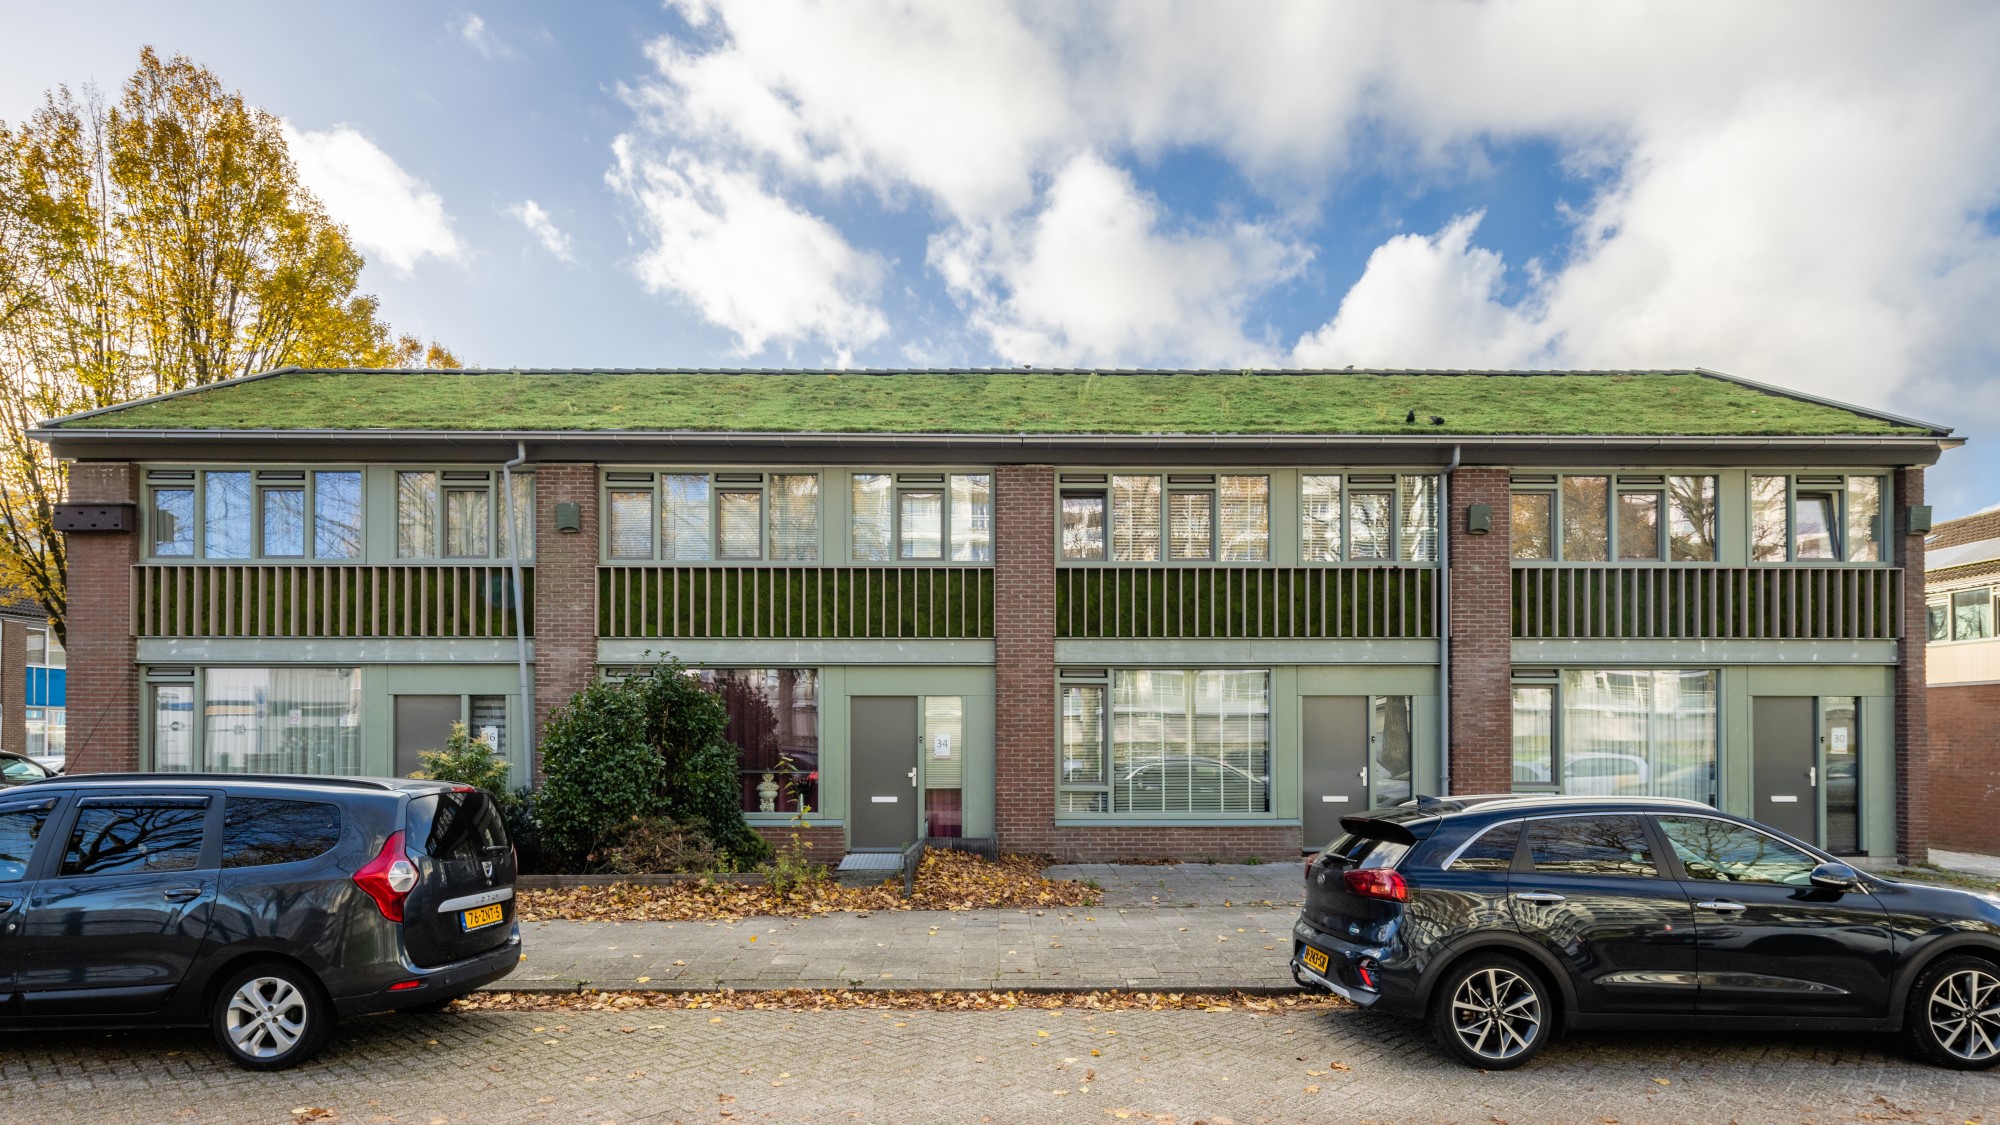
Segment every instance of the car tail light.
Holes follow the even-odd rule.
[[[1372,868],[1347,871],[1343,878],[1346,891],[1359,897],[1381,899],[1400,902],[1407,900],[1407,884],[1399,872],[1384,868]]]
[[[376,857],[354,874],[353,881],[374,900],[383,916],[391,922],[404,922],[403,902],[418,880],[417,870],[404,849],[404,833],[400,830],[391,834]]]
[[[422,987],[423,982],[420,980],[405,980],[393,984],[389,986],[388,991],[404,991],[416,989]]]

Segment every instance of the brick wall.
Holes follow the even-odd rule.
[[[1927,857],[1930,839],[1930,794],[1932,785],[1927,714],[1929,692],[1926,675],[1927,620],[1925,598],[1925,537],[1908,532],[1908,507],[1924,504],[1925,481],[1923,468],[1898,469],[1893,482],[1896,563],[1903,569],[1903,623],[1896,677],[1895,715],[1896,849],[1899,857],[1909,863],[1922,863]]]
[[[1054,652],[1055,614],[1055,480],[1052,466],[998,466],[994,500],[995,560],[996,833],[1003,851],[1046,850],[1053,839],[1056,719]]]
[[[137,769],[139,710],[136,641],[132,632],[133,572],[139,549],[137,532],[67,534],[67,773],[82,773]],[[80,503],[137,503],[138,471],[132,464],[83,462],[70,467],[68,497]]]
[[[0,749],[17,753],[26,753],[25,691],[26,623],[14,620],[0,621]]]
[[[1460,794],[1507,792],[1512,786],[1511,638],[1512,632],[1509,468],[1466,465],[1451,476],[1447,524],[1450,536],[1451,592],[1450,687],[1450,792]],[[1473,503],[1491,506],[1492,531],[1482,536],[1465,535],[1466,512]]]
[[[1933,720],[1928,747],[1931,783],[1929,844],[1946,849],[2000,856],[2000,745],[2000,734],[1994,727],[2000,715],[2000,683],[1933,687],[1927,692],[1928,715]]]
[[[534,682],[535,700],[535,728],[539,733],[551,714],[589,683],[595,673],[597,650],[597,571],[599,555],[598,466],[590,463],[540,463],[535,466]],[[577,503],[581,517],[579,532],[559,533],[554,522],[556,505],[567,502]],[[535,772],[539,783],[540,756],[537,748]]]

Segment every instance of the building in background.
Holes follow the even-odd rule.
[[[1926,540],[1929,564],[1926,573],[1928,640],[1927,666],[1932,726],[1934,845],[1947,849],[2000,855],[2000,632],[1996,632],[1996,614],[2000,614],[2000,506],[1975,515],[1937,524]]]
[[[69,532],[76,770],[131,769],[404,773],[458,721],[487,732],[527,778],[538,724],[589,681],[670,652],[698,670],[727,700],[746,817],[775,834],[808,802],[819,856],[950,835],[1077,858],[1286,856],[1328,842],[1345,813],[1421,793],[1514,791],[1682,796],[1748,814],[1848,855],[1923,856],[1929,831],[1923,571],[1923,469],[1957,442],[1948,429],[1702,372],[397,372],[286,370],[53,421],[36,432],[72,463]]]
[[[66,754],[66,652],[39,607],[31,601],[11,598],[0,602],[0,749],[29,755],[60,769]]]

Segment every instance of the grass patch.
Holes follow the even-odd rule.
[[[1850,411],[1770,394],[1726,380],[1692,373],[1477,375],[1269,374],[909,373],[874,375],[847,373],[710,374],[300,371],[126,408],[73,424],[72,429],[200,429],[649,430],[1009,434],[1056,433],[1804,435],[1922,433]]]

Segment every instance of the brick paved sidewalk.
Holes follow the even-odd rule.
[[[758,917],[736,922],[548,922],[523,925],[525,959],[515,973],[493,987],[519,990],[777,988],[1069,989],[1291,989],[1287,964],[1293,907],[1083,908],[1036,911],[890,912],[799,918]]]
[[[50,1125],[276,1125],[295,1121],[292,1108],[323,1107],[331,1125],[457,1123],[881,1122],[902,1125],[1071,1121],[1091,1125],[1415,1122],[1724,1123],[1999,1122],[2000,1074],[1960,1074],[1914,1064],[1876,1037],[1781,1035],[1591,1035],[1558,1042],[1522,1071],[1489,1074],[1447,1061],[1417,1024],[1355,1011],[1253,1015],[1243,1012],[833,1012],[656,1010],[640,1012],[480,1012],[360,1019],[343,1024],[324,1056],[295,1070],[263,1075],[235,1069],[197,1032],[48,1032],[0,1036],[0,1120]]]
[[[1303,892],[1300,870],[1294,864],[1148,866],[1095,864],[1051,867],[1050,877],[1093,880],[1105,893],[1098,908],[839,914],[807,919],[763,917],[734,922],[548,922],[523,925],[525,960],[499,987],[519,990],[777,988],[1104,989],[1290,989],[1288,934]]]

